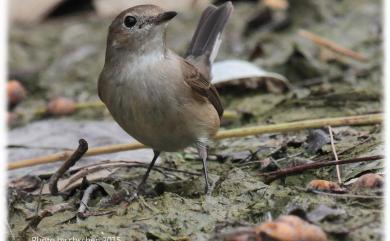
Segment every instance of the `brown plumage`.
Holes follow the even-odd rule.
[[[155,161],[161,151],[176,151],[191,145],[196,145],[203,162],[207,191],[209,186],[207,175],[207,141],[215,135],[219,127],[223,109],[217,90],[211,83],[210,68],[219,46],[221,33],[232,10],[233,6],[230,2],[218,7],[212,6],[206,9],[202,16],[189,48],[186,58],[182,58],[165,46],[165,33],[166,23],[177,14],[171,11],[166,12],[156,5],[141,5],[125,10],[114,19],[109,29],[105,64],[98,81],[98,94],[116,121],[123,129],[140,142],[150,147],[155,151],[155,155],[138,189],[141,190]]]

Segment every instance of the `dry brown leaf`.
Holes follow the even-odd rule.
[[[314,180],[310,181],[307,187],[307,189],[311,190],[315,190],[329,192],[343,192],[344,190],[336,183],[331,181],[323,180]]]
[[[266,71],[251,63],[247,61],[237,60],[226,60],[213,64],[212,69],[212,75],[213,77],[212,82],[216,88],[222,88],[232,86],[237,86],[244,87],[248,89],[254,89],[262,87],[268,91],[274,93],[280,93],[288,91],[291,87],[288,80],[283,76],[277,73],[271,72]]]
[[[12,188],[13,188],[26,191],[32,191],[38,189],[41,185],[41,181],[39,177],[30,175],[27,175],[13,180],[12,179],[9,183],[9,187]]]

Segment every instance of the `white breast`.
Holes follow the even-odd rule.
[[[165,151],[174,151],[185,147],[194,143],[197,139],[197,133],[192,124],[187,118],[189,89],[182,79],[182,75],[180,67],[177,63],[158,58],[154,55],[145,55],[136,62],[129,62],[118,71],[111,81],[115,88],[110,88],[109,100],[105,102],[112,115],[122,128],[139,141],[158,150]]]

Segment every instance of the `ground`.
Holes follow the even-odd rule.
[[[146,169],[145,164],[109,169],[109,173],[100,172],[63,195],[39,194],[41,180],[45,181],[59,165],[18,172],[39,177],[39,182],[31,191],[9,188],[8,208],[9,240],[29,240],[33,237],[90,238],[117,237],[123,240],[223,240],[221,234],[233,231],[238,227],[255,225],[283,214],[304,213],[309,220],[323,229],[330,240],[382,240],[382,189],[357,189],[348,184],[366,172],[383,174],[383,160],[341,165],[341,177],[345,191],[341,193],[321,193],[309,191],[306,186],[313,178],[338,182],[334,166],[319,168],[280,178],[269,183],[262,174],[279,168],[310,163],[314,161],[334,159],[327,128],[317,129],[234,138],[212,142],[210,149],[209,171],[214,187],[211,197],[203,195],[204,182],[201,173],[202,165],[192,147],[177,153],[163,153],[157,171],[152,172],[144,196],[129,203],[120,199],[117,203],[114,197],[126,190],[132,191]],[[217,61],[228,59],[247,60],[267,70],[279,73],[289,79],[289,91],[277,85],[252,89],[224,86],[219,89],[225,109],[238,113],[236,117],[223,122],[222,129],[323,118],[382,113],[382,2],[357,0],[308,1],[290,0],[288,9],[271,10],[257,3],[242,1],[235,2],[235,11],[228,25]],[[24,154],[28,151],[31,159],[41,143],[50,143],[52,123],[66,122],[70,134],[72,125],[90,125],[103,120],[114,125],[108,111],[101,107],[84,109],[71,116],[56,120],[36,116],[36,110],[43,107],[47,100],[56,96],[65,96],[79,102],[97,102],[96,80],[103,65],[106,33],[111,18],[100,18],[92,14],[81,14],[74,16],[49,20],[37,25],[11,25],[10,30],[9,57],[9,76],[20,80],[28,89],[28,98],[14,110],[22,116],[10,129],[10,143],[21,141],[26,146],[9,148],[13,161],[26,158]],[[336,149],[340,160],[383,154],[382,129],[381,125],[333,127],[333,131]],[[168,45],[183,55],[200,12],[178,16],[168,27]],[[367,59],[363,61],[344,56],[317,45],[298,34],[300,29],[308,30],[362,54]],[[36,228],[23,229],[31,222],[25,218],[33,216],[38,203],[40,211],[64,202],[70,207],[42,219]],[[99,186],[88,205],[88,217],[82,218],[76,216],[85,188],[95,183]],[[34,143],[26,143],[22,133],[27,130],[38,133]],[[62,144],[56,141],[57,148],[74,147],[78,143],[65,138]],[[92,140],[96,145],[115,143],[119,139]],[[127,157],[109,156],[110,161],[121,161]],[[21,176],[12,171],[9,180]],[[146,157],[136,161],[150,161],[150,154]],[[83,160],[72,172],[83,166]],[[90,158],[88,164],[98,161]]]

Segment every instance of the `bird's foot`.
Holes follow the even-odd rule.
[[[126,201],[130,203],[130,202],[134,201],[134,200],[139,198],[144,192],[145,190],[144,185],[140,184],[135,191],[128,195],[128,198],[126,198]]]
[[[215,184],[212,180],[210,183],[206,183],[205,186],[205,195],[207,196],[211,196],[213,191],[215,187]]]
[[[125,200],[130,203],[131,202],[135,200],[136,199],[138,199],[139,195],[140,194],[136,191],[137,192],[133,192],[131,195],[130,193],[129,197]]]

